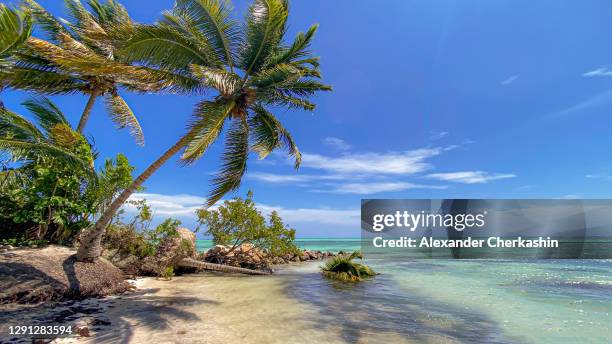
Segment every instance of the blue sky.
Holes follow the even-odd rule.
[[[611,126],[612,122],[612,46],[610,42],[612,3],[605,1],[424,1],[293,0],[291,12],[289,38],[317,22],[321,26],[312,49],[321,56],[324,80],[336,90],[314,97],[318,107],[314,113],[291,111],[276,113],[296,139],[305,158],[301,169],[296,173],[281,153],[259,162],[253,155],[239,195],[251,189],[264,212],[276,209],[303,236],[358,236],[360,198],[608,198],[612,190]],[[95,108],[85,133],[93,138],[103,158],[123,151],[140,172],[182,134],[197,98],[181,96],[140,95],[123,92],[144,128],[146,147],[137,147],[126,131],[115,131],[100,102]],[[145,197],[155,206],[158,220],[171,216],[181,218],[187,226],[194,226],[193,211],[203,203],[212,173],[219,167],[219,144],[194,166],[181,167],[174,161],[166,165],[146,183]],[[135,19],[141,22],[153,22],[161,10],[171,8],[172,0],[122,1]],[[75,124],[87,100],[82,96],[52,97]],[[27,93],[7,90],[1,95],[7,106],[18,111]],[[64,14],[61,1],[40,0],[41,4],[57,15]],[[235,1],[236,15],[243,17],[248,1]]]

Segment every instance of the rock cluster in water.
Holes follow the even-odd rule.
[[[274,265],[286,264],[293,262],[300,262],[325,259],[336,255],[331,252],[324,252],[316,250],[305,250],[298,253],[290,253],[280,256],[273,256],[264,251],[250,244],[243,244],[232,249],[232,246],[217,245],[202,255],[201,259],[208,262],[252,269],[267,269]]]

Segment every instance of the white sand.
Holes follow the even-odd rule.
[[[83,340],[98,343],[299,343],[344,343],[333,328],[324,330],[316,327],[314,323],[308,320],[318,316],[297,301],[287,297],[284,291],[283,276],[226,276],[207,274],[199,274],[173,278],[170,282],[151,278],[137,280],[140,290],[134,293],[110,300],[114,306],[105,313],[112,322],[111,326],[100,331],[93,337]]]

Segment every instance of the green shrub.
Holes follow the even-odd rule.
[[[363,259],[361,252],[356,251],[349,255],[339,255],[329,260],[321,269],[324,276],[330,279],[349,282],[355,282],[362,281],[363,279],[375,276],[377,273],[369,267],[365,265],[353,262],[355,258]]]
[[[206,234],[211,235],[215,245],[224,245],[229,246],[231,251],[243,244],[248,243],[275,256],[300,252],[295,243],[295,230],[286,226],[275,210],[269,216],[268,223],[256,206],[252,198],[253,194],[249,192],[246,199],[236,198],[226,201],[215,210],[199,209],[197,213],[199,223],[207,228]]]

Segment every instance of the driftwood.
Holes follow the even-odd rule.
[[[207,270],[222,272],[231,273],[236,273],[254,275],[269,275],[269,272],[262,271],[243,268],[225,265],[219,264],[210,263],[196,260],[191,258],[183,258],[178,264],[179,266],[184,267],[188,267]]]

